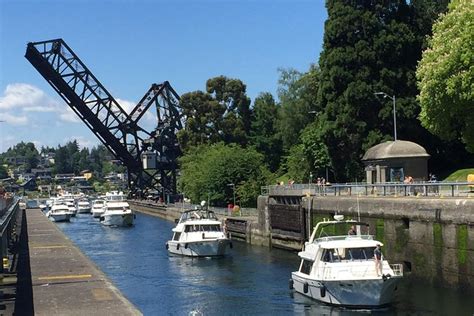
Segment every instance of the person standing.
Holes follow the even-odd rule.
[[[382,271],[382,253],[380,248],[380,244],[377,244],[375,249],[374,252],[375,269],[376,269],[377,276],[381,276],[383,274]]]
[[[348,232],[348,235],[352,235],[352,236],[357,234],[356,230],[354,225],[352,225]]]

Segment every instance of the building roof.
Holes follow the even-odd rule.
[[[388,141],[374,146],[368,149],[365,154],[362,160],[375,160],[397,158],[405,158],[426,157],[430,157],[430,156],[423,147],[413,142],[400,140],[395,141]]]

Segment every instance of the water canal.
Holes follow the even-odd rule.
[[[288,281],[291,271],[295,270],[299,261],[295,253],[274,249],[253,246],[234,241],[234,246],[229,256],[219,259],[195,259],[169,256],[165,248],[165,243],[169,238],[174,224],[156,217],[138,213],[135,226],[131,228],[115,228],[105,227],[90,215],[80,214],[70,223],[57,223],[64,233],[109,277],[129,300],[146,315],[298,315],[302,314],[339,315],[368,314],[368,311],[354,311],[322,305],[288,289]],[[375,314],[472,315],[474,311],[474,300],[470,295],[434,287],[426,284],[406,280],[399,289],[396,303],[390,308],[375,312]]]

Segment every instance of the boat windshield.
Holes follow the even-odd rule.
[[[181,221],[193,220],[198,219],[208,219],[217,220],[217,216],[216,218],[214,211],[200,210],[190,210],[192,211],[187,211],[182,214],[181,217]]]
[[[185,225],[185,232],[216,232],[221,231],[220,226],[221,225],[215,224],[204,224],[199,225]]]
[[[363,248],[346,248],[324,249],[322,255],[321,260],[325,262],[331,262],[352,261],[357,260],[361,261],[368,260],[372,260],[374,257],[374,253],[375,247],[365,247]]]

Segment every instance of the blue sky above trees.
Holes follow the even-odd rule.
[[[6,121],[0,124],[0,153],[21,141],[33,141],[38,147],[62,144],[76,138],[81,146],[92,146],[98,143],[97,139],[75,115],[24,57],[27,42],[63,38],[125,109],[130,109],[143,95],[152,83],[168,80],[179,94],[197,90],[204,90],[206,80],[219,75],[241,79],[247,86],[247,92],[252,100],[261,92],[269,92],[276,96],[279,67],[291,67],[301,71],[307,71],[311,63],[316,63],[321,49],[326,13],[323,1],[223,1],[211,0],[189,1],[30,1],[0,1],[0,120]]]

